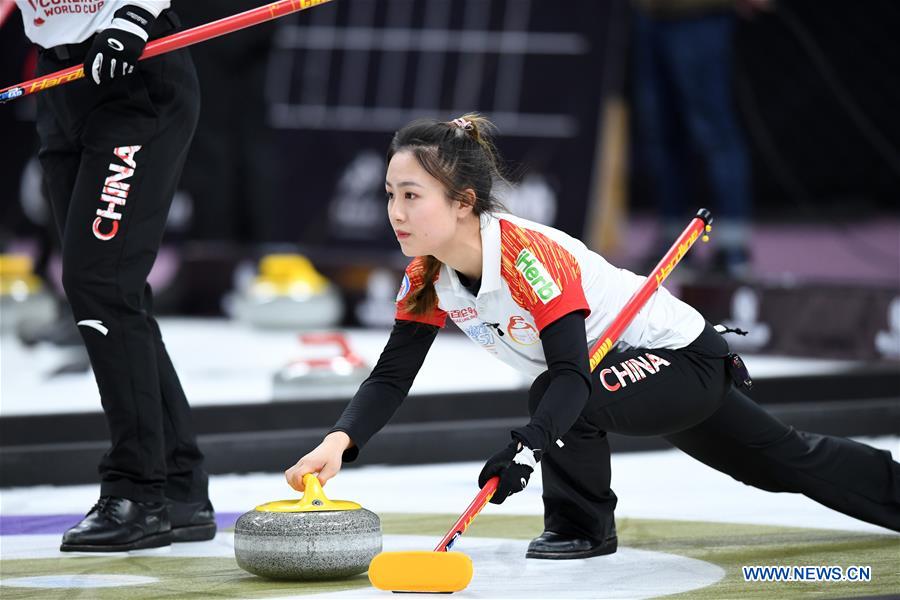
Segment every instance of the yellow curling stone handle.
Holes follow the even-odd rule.
[[[336,500],[331,500],[325,496],[322,486],[314,474],[310,473],[303,476],[305,488],[304,496],[297,500],[283,500],[270,502],[257,506],[255,510],[261,512],[304,512],[357,510],[363,507],[352,501]]]

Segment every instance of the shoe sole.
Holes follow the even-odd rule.
[[[579,559],[592,557],[612,554],[617,551],[617,537],[611,537],[606,540],[599,546],[591,550],[575,552],[547,552],[528,550],[526,553],[526,558],[539,559],[556,560]]]
[[[208,523],[208,524],[184,526],[172,529],[173,538],[173,542],[191,542],[212,540],[215,536],[217,531],[217,527],[215,523]]]
[[[61,544],[60,551],[65,552],[121,552],[133,550],[154,548],[168,546],[173,542],[173,537],[172,532],[165,532],[144,537],[132,542],[125,544],[107,544],[103,545],[89,544]]]

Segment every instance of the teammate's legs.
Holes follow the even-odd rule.
[[[154,328],[148,318],[149,306],[145,303],[146,281],[162,237],[172,196],[197,116],[196,81],[185,66],[185,58],[175,54],[148,61],[141,71],[110,88],[99,90],[89,99],[74,94],[69,100],[86,115],[78,135],[85,145],[66,224],[63,255],[64,284],[91,358],[113,442],[101,463],[101,494],[148,502],[163,502],[166,474],[163,405]]]
[[[61,239],[71,199],[71,195],[79,169],[81,158],[80,150],[64,133],[55,115],[55,106],[53,93],[58,90],[51,89],[36,96],[37,108],[37,119],[36,128],[40,141],[38,156],[40,162],[52,212],[60,239]],[[51,70],[52,66],[45,59],[41,59],[41,71]]]
[[[166,469],[165,497],[181,502],[191,502],[206,501],[208,496],[208,477],[203,467],[204,457],[197,444],[190,407],[173,364],[164,344],[158,324],[152,314],[152,290],[148,283],[145,287],[144,301],[147,308],[148,319],[156,353],[156,360],[162,403]]]
[[[101,461],[101,495],[118,496],[141,502],[162,502],[166,475],[160,394],[155,347],[143,300],[143,287],[157,252],[151,238],[161,235],[166,213],[146,209],[154,202],[153,179],[143,175],[152,162],[161,160],[161,155],[154,159],[153,143],[138,139],[136,144],[106,145],[105,149],[89,148],[85,150],[68,217],[63,243],[63,283],[90,357],[111,435],[111,446]],[[100,204],[100,191],[110,173],[109,164],[122,165],[115,150],[126,147],[141,147],[133,156],[134,168],[126,204],[118,208],[120,220],[97,217],[97,207],[106,210],[108,203]],[[109,238],[100,240],[93,230]]]
[[[153,334],[162,403],[165,463],[166,467],[165,496],[174,541],[179,542],[208,540],[213,538],[217,531],[214,509],[208,497],[208,476],[204,468],[204,457],[198,446],[193,427],[191,411],[173,364],[166,350],[156,320],[148,314],[148,320]],[[152,301],[149,283],[146,287],[146,300],[149,305]]]

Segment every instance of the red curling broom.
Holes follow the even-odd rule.
[[[144,60],[255,25],[314,7],[332,0],[280,0],[263,6],[163,37],[149,42],[139,60]],[[49,88],[75,81],[84,77],[83,66],[77,65],[8,87],[0,90],[0,104],[13,99],[30,95]]]

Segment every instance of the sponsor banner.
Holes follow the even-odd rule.
[[[284,233],[308,248],[398,253],[397,243],[388,223],[384,194],[385,152],[395,131],[415,119],[429,118],[448,121],[468,111],[481,112],[499,127],[498,147],[506,162],[525,175],[516,188],[494,190],[514,214],[556,227],[578,237],[583,236],[594,168],[599,112],[603,104],[603,76],[572,78],[576,73],[594,73],[605,64],[612,1],[569,3],[563,11],[552,2],[519,3],[515,0],[489,0],[479,7],[460,4],[460,11],[487,10],[478,30],[464,29],[456,10],[416,11],[411,15],[389,12],[367,22],[352,44],[344,35],[324,35],[324,31],[360,27],[355,4],[334,3],[317,8],[308,19],[283,20],[274,41],[267,84],[268,122],[277,131],[280,193],[267,200],[289,226]],[[577,85],[577,98],[568,92]]]

